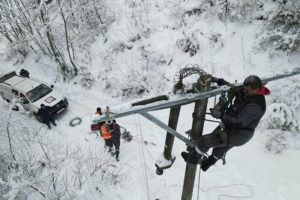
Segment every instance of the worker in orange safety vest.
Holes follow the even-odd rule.
[[[112,150],[113,145],[112,141],[111,137],[112,138],[110,130],[109,132],[110,128],[111,123],[112,125],[112,120],[108,120],[102,125],[100,131],[101,129],[102,136],[105,142],[105,148],[108,147],[109,147],[108,153],[109,152],[113,151]]]

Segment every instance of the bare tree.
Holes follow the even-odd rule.
[[[41,56],[45,55],[50,57],[57,63],[62,74],[65,80],[72,78],[79,74],[80,64],[76,59],[76,53],[81,51],[82,46],[87,45],[98,32],[105,34],[106,27],[113,21],[104,15],[105,7],[103,0],[95,0],[91,1],[85,0],[27,0],[3,0],[0,4],[0,35],[8,41],[13,52],[12,53],[16,52],[24,58],[32,52]]]

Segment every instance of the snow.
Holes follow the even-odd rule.
[[[80,86],[80,80],[63,81],[57,70],[57,64],[48,58],[31,55],[21,64],[15,64],[0,57],[2,65],[0,71],[4,73],[13,70],[27,69],[32,77],[54,85],[56,90],[68,97],[69,105],[68,110],[57,118],[57,125],[50,130],[27,113],[12,111],[6,102],[0,100],[1,120],[8,119],[11,110],[11,122],[15,137],[26,138],[27,131],[35,131],[43,142],[55,150],[52,156],[62,163],[62,173],[64,178],[79,170],[79,164],[83,165],[82,172],[86,181],[80,189],[73,187],[75,195],[71,199],[80,200],[109,199],[135,200],[146,199],[172,200],[181,198],[185,168],[186,164],[179,154],[187,148],[179,139],[175,140],[172,154],[176,159],[171,168],[164,170],[162,177],[155,174],[155,162],[160,161],[165,164],[165,160],[161,159],[166,132],[141,116],[135,115],[120,118],[116,121],[133,135],[133,140],[129,142],[121,140],[119,163],[104,148],[104,140],[89,131],[96,108],[109,106],[112,110],[122,110],[130,108],[130,103],[150,97],[171,93],[173,84],[173,77],[178,70],[188,64],[198,64],[207,72],[234,82],[236,79],[239,83],[250,74],[257,74],[262,77],[268,77],[291,70],[300,64],[299,55],[289,55],[259,50],[255,48],[259,34],[259,28],[263,25],[261,21],[243,24],[235,22],[223,22],[213,18],[187,18],[185,27],[181,27],[176,12],[182,13],[184,9],[193,8],[198,5],[197,1],[189,1],[190,3],[167,1],[147,1],[133,7],[128,6],[136,1],[121,1],[115,0],[108,3],[115,10],[117,19],[109,29],[106,43],[102,35],[99,35],[91,46],[90,53],[91,60],[88,68],[95,78],[95,83],[91,89],[86,89]],[[277,154],[272,151],[267,151],[265,145],[269,135],[282,134],[281,124],[290,122],[296,125],[300,119],[299,75],[283,80],[277,81],[267,84],[272,93],[267,98],[269,109],[251,141],[245,145],[231,149],[226,156],[227,163],[223,166],[220,160],[206,172],[201,172],[200,186],[198,184],[198,170],[195,179],[193,199],[197,199],[197,192],[199,187],[199,199],[207,200],[214,199],[233,199],[224,195],[235,196],[239,199],[247,198],[255,200],[300,200],[300,164],[299,157],[300,143],[299,130],[295,129],[291,132],[285,132],[286,148]],[[103,180],[99,177],[87,178],[96,159],[107,164],[105,170],[119,172],[115,182],[108,178]],[[195,37],[200,44],[200,48],[196,55],[191,57],[176,47],[176,41],[186,36]],[[177,131],[182,134],[191,128],[194,104],[182,106]],[[146,85],[150,92],[128,98],[119,91],[130,85]],[[165,110],[150,112],[156,117],[167,124],[169,115],[169,108]],[[210,133],[217,124],[205,122],[204,134]],[[70,120],[77,116],[82,119],[82,123],[74,127],[69,126]],[[23,187],[25,183],[13,185],[14,190],[9,193],[10,199],[14,197],[19,188]],[[278,122],[278,129],[269,129],[266,124],[272,119]],[[32,191],[27,194],[29,200],[41,199],[40,195]],[[285,117],[283,112],[275,114],[270,112],[276,107],[287,110]],[[119,50],[120,44],[133,45],[132,49]],[[130,38],[139,34],[143,38],[135,42],[129,42]],[[1,149],[7,145],[7,139],[1,135]],[[218,42],[210,42],[212,34],[218,35]],[[31,149],[39,149],[37,154],[42,154],[38,144],[34,144]],[[1,43],[1,56],[5,51],[5,44]],[[6,130],[6,123],[1,123],[1,131]],[[209,107],[213,107],[213,97],[209,102]],[[94,163],[88,163],[89,158],[95,159]],[[268,4],[268,9],[274,9]],[[144,58],[143,53],[149,57]]]
[[[156,160],[157,167],[158,166],[161,168],[167,167],[172,165],[172,160],[176,159],[175,158],[175,157],[176,156],[172,155],[170,160],[168,160],[165,158],[163,153],[161,153]]]

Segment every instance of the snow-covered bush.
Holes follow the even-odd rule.
[[[262,9],[263,5],[263,2],[259,0],[247,0],[243,1],[229,0],[214,0],[216,1],[208,0],[202,0],[199,6],[189,9],[185,12],[183,18],[194,16],[196,15],[200,16],[200,15],[211,18],[215,18],[217,16],[218,19],[225,22],[226,21],[243,21],[243,22],[247,21],[251,22],[254,18],[255,19],[258,14]]]
[[[200,48],[200,43],[198,39],[192,35],[192,36],[177,40],[176,44],[179,49],[185,53],[189,53],[189,54],[191,57],[195,55]]]
[[[265,148],[269,151],[276,154],[283,152],[285,150],[292,148],[299,149],[299,123],[298,125],[299,115],[296,114],[299,113],[299,98],[300,100],[299,86],[297,81],[290,80],[286,79],[287,80],[278,81],[276,85],[270,83],[271,95],[267,99],[267,110],[264,116],[260,125],[264,129],[264,133],[266,137],[265,144]]]
[[[299,150],[300,146],[299,139],[300,139],[300,135],[296,132],[279,130],[280,129],[270,129],[265,131],[266,136],[264,146],[266,150],[272,153],[277,154],[283,153],[285,151],[291,149]]]
[[[146,46],[142,46],[140,49],[141,51],[141,55],[148,65],[148,68],[156,67],[158,66],[165,65],[169,63],[171,59],[170,57],[157,52],[154,52],[150,50],[149,51],[147,47],[151,46],[149,44],[146,48]]]
[[[117,44],[123,43],[134,47],[129,49],[125,46],[120,49],[114,47],[119,47],[113,40],[112,44],[108,44],[109,50],[103,58],[101,64],[101,69],[99,69],[98,78],[101,82],[102,87],[111,97],[128,99],[139,98],[152,92],[156,94],[161,92],[166,89],[167,85],[166,82],[170,82],[170,78],[165,76],[166,69],[172,61],[172,52],[168,49],[162,49],[163,45],[155,38],[161,38],[162,34],[153,35],[149,41],[145,42],[140,42],[141,38],[138,36],[130,37],[126,37],[122,40],[118,40]],[[170,48],[174,48],[174,42],[166,40],[165,44],[170,46]],[[125,41],[127,42],[120,42]]]
[[[101,195],[104,189],[109,190],[109,186],[118,184],[123,177],[116,167],[110,159],[110,155],[101,154],[99,149],[91,149],[66,141],[58,134],[50,134],[44,129],[33,129],[25,125],[30,121],[25,122],[19,115],[17,118],[12,117],[6,130],[8,120],[7,116],[1,115],[3,118],[0,122],[1,126],[0,133],[1,141],[5,141],[5,144],[11,144],[11,146],[2,144],[0,154],[0,199],[18,199],[23,200],[28,198],[29,196],[35,199],[73,199],[77,197],[79,191],[85,190],[91,193],[97,193]],[[8,141],[7,133],[8,129],[11,137]]]
[[[267,99],[268,103],[268,106],[274,103],[278,103],[279,105],[284,104],[288,107],[288,108],[293,114],[293,116],[294,120],[299,121],[300,119],[300,115],[296,114],[300,112],[300,84],[298,80],[299,80],[297,76],[294,76],[296,77],[276,81],[276,82],[269,83],[267,86],[269,87],[271,91],[271,95],[269,95]]]
[[[130,142],[132,139],[132,134],[131,136],[130,131],[128,131],[125,129],[121,136],[123,137],[121,138],[127,142]]]
[[[82,67],[81,66],[79,75],[80,77],[80,83],[82,87],[87,89],[91,89],[91,88],[94,84],[95,80],[94,76],[88,71],[87,67]]]
[[[128,87],[124,88],[121,89],[121,93],[122,97],[123,97],[130,98],[128,97],[135,98],[140,97],[147,91],[145,87],[142,85],[138,84],[134,84]]]
[[[300,9],[300,5],[299,3],[292,7],[282,7],[272,13],[269,14],[268,18],[265,23],[267,28],[267,32],[262,35],[261,39],[260,44],[263,49],[279,50],[288,53],[290,53],[294,51],[299,50],[300,44],[300,12],[299,7]]]
[[[298,125],[297,121],[296,121],[293,113],[287,105],[283,103],[274,103],[270,105],[268,105],[267,109],[266,116],[265,116],[267,124],[267,128],[272,129],[279,129],[285,131],[293,131],[298,130]]]
[[[18,53],[25,57],[30,53],[34,53],[40,56],[44,55],[49,57],[55,61],[59,66],[65,80],[78,75],[78,67],[83,62],[76,57],[80,53],[84,46],[90,45],[94,37],[100,33],[104,34],[108,26],[112,23],[113,19],[112,12],[107,12],[106,6],[103,0],[96,0],[92,1],[84,0],[62,1],[40,1],[30,0],[28,1],[16,0],[2,2],[0,8],[0,12],[4,14],[0,18],[1,22],[0,31],[1,36],[7,40],[10,54],[14,53]]]
[[[133,79],[129,81],[127,85],[125,85],[121,86],[120,96],[122,97],[129,98],[135,98],[140,97],[145,93],[149,91],[147,90],[146,85],[141,82]]]
[[[209,38],[209,45],[210,45],[212,49],[218,50],[222,48],[224,45],[223,39],[221,34],[219,33],[212,33]]]
[[[109,74],[107,78],[102,78],[103,82],[103,86],[108,94],[115,98],[129,99],[140,98],[146,95],[156,95],[169,90],[168,83],[169,85],[170,80],[166,77],[159,70],[152,67],[147,68],[147,66],[141,66],[139,67],[137,66],[131,70],[125,73],[124,69],[122,76],[115,76],[113,77]]]
[[[279,154],[286,149],[287,149],[288,145],[284,131],[280,131],[276,133],[273,133],[267,136],[267,141],[266,139],[265,146],[266,150],[267,150],[273,153],[278,154]]]

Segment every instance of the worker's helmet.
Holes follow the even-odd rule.
[[[254,75],[251,75],[247,77],[244,81],[243,85],[247,87],[248,86],[249,86],[253,89],[258,89],[262,87],[262,82],[260,78],[258,76]]]
[[[106,128],[111,128],[113,124],[114,118],[109,117],[109,119],[108,117],[105,121],[105,124]]]

